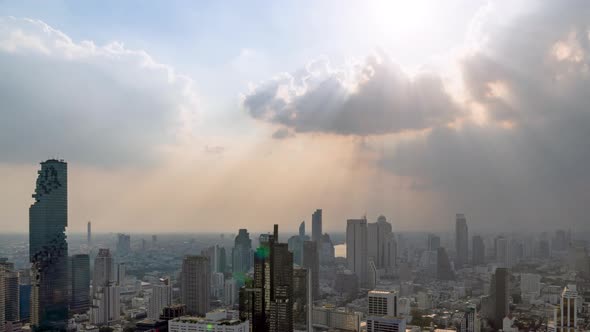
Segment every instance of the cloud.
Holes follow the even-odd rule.
[[[433,73],[423,72],[414,77],[409,76],[384,53],[370,56],[362,63],[334,69],[327,59],[315,61],[304,68],[293,73],[283,73],[274,78],[252,88],[250,92],[244,95],[242,105],[252,117],[288,128],[300,133],[312,132],[345,135],[378,135],[426,129],[437,125],[446,124],[461,115],[462,110],[458,108],[445,89],[441,78]]]
[[[423,138],[402,141],[384,154],[379,165],[396,174],[416,178],[429,183],[431,189],[441,194],[441,199],[448,203],[449,212],[467,210],[495,226],[531,225],[555,227],[559,225],[583,225],[587,219],[586,203],[590,197],[587,189],[590,185],[588,137],[590,130],[590,66],[590,8],[583,3],[577,6],[569,2],[543,2],[509,22],[498,26],[490,26],[487,42],[461,59],[461,68],[469,102],[480,105],[489,120],[479,125],[468,122],[457,128],[437,126]],[[498,11],[488,15],[502,15]]]
[[[176,142],[189,132],[196,108],[196,96],[191,79],[174,72],[171,67],[158,63],[145,51],[128,49],[123,44],[115,42],[100,47],[91,41],[75,42],[64,33],[53,28],[41,21],[6,17],[0,19],[0,114],[2,118],[0,122],[0,162],[31,162],[54,156],[62,157],[68,160],[97,165],[114,165],[150,162],[156,159],[158,148]]]

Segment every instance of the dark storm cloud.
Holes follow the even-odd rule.
[[[489,222],[488,227],[501,226],[581,226],[587,223],[587,203],[590,198],[590,175],[587,170],[590,163],[589,139],[590,135],[590,49],[589,45],[590,7],[586,3],[550,2],[544,3],[505,26],[495,29],[489,36],[489,42],[479,51],[465,57],[462,62],[463,77],[471,100],[485,106],[491,122],[481,126],[468,123],[458,129],[436,127],[423,139],[404,141],[382,158],[381,165],[396,174],[418,178],[430,184],[430,189],[441,193],[451,212],[465,210]]]
[[[68,160],[97,165],[112,165],[148,162],[154,159],[157,147],[174,142],[181,126],[181,117],[193,112],[195,103],[189,80],[174,74],[171,68],[157,63],[145,52],[126,49],[123,45],[115,43],[100,47],[86,41],[78,43],[72,41],[69,37],[39,21],[11,18],[0,18],[0,134],[0,162],[32,162],[51,157],[62,157]]]
[[[396,133],[411,130],[419,130],[446,123],[459,116],[460,110],[453,102],[444,89],[443,83],[437,75],[430,73],[423,73],[411,78],[402,71],[400,67],[384,55],[368,57],[364,63],[333,71],[327,61],[318,61],[292,74],[285,73],[254,88],[251,92],[244,96],[243,107],[255,118],[284,126],[298,132],[320,132],[347,135],[374,135]]]

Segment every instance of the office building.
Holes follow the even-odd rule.
[[[475,305],[469,305],[465,312],[463,314],[461,318],[459,327],[457,331],[464,332],[480,332],[480,324],[479,319],[477,316],[477,310]]]
[[[314,307],[312,315],[313,327],[322,330],[332,330],[352,332],[361,332],[361,323],[362,313],[358,312],[347,311],[345,308],[335,308],[332,306],[327,305],[322,307]]]
[[[293,271],[293,316],[294,328],[297,330],[306,330],[308,322],[308,312],[311,308],[311,297],[310,290],[308,286],[309,270],[299,267],[295,267]]]
[[[565,286],[561,295],[560,306],[559,304],[560,319],[558,327],[560,331],[564,331],[575,330],[578,326],[577,322],[578,318],[577,314],[578,314],[579,302],[577,289],[576,285],[570,285]]]
[[[90,311],[90,320],[92,324],[99,325],[106,325],[120,320],[120,289],[116,284],[114,272],[114,262],[109,249],[100,248],[94,262],[92,300]]]
[[[31,318],[31,324],[35,327],[41,329],[65,329],[68,317],[69,292],[68,267],[68,247],[65,232],[68,222],[67,162],[51,159],[41,163],[41,168],[38,172],[35,191],[33,195],[34,201],[29,210],[29,255],[32,273]]]
[[[225,277],[223,273],[219,272],[216,272],[211,274],[211,290],[210,295],[216,299],[218,300],[222,300],[224,299]]]
[[[14,269],[14,264],[6,259],[0,259],[0,297],[3,297],[4,304],[0,303],[0,311],[3,311],[4,316],[0,323],[8,323],[17,322],[20,320],[19,305],[20,300],[19,287],[19,273]]]
[[[485,247],[484,242],[482,236],[478,235],[476,235],[472,237],[472,265],[484,265],[485,263]]]
[[[167,306],[163,308],[162,313],[160,317],[160,320],[168,321],[175,318],[181,317],[186,315],[186,306],[183,304],[177,304],[173,305]]]
[[[327,265],[333,265],[335,260],[335,249],[330,237],[327,233],[323,233],[319,249],[320,253],[320,265],[324,266]]]
[[[393,291],[379,290],[373,290],[368,292],[368,315],[373,316],[390,316],[397,317],[398,313],[397,292]]]
[[[386,221],[385,216],[379,216],[377,222],[367,224],[367,231],[368,240],[367,247],[367,254],[369,259],[373,259],[377,268],[379,269],[388,267],[387,265],[389,249],[388,241],[392,233],[392,225]]]
[[[347,221],[346,242],[347,258],[348,268],[356,274],[360,285],[365,286],[368,280],[368,265],[367,227],[367,223],[366,219],[350,219]]]
[[[490,294],[492,295],[494,306],[494,313],[493,326],[498,329],[503,326],[503,319],[507,316],[509,312],[510,280],[510,271],[506,268],[497,268],[493,277],[492,282]]]
[[[19,317],[21,322],[28,323],[30,320],[31,294],[31,271],[28,269],[18,270],[19,278]]]
[[[455,278],[453,270],[451,266],[449,258],[445,248],[440,246],[437,251],[437,266],[436,271],[437,275],[437,279],[442,280],[454,280]]]
[[[464,214],[457,214],[456,217],[455,241],[456,247],[456,268],[460,268],[468,263],[468,228],[465,216]]]
[[[319,244],[322,234],[323,234],[322,229],[322,209],[316,209],[316,210],[312,215],[312,241],[313,241]]]
[[[342,296],[356,296],[359,290],[359,285],[357,276],[352,271],[348,270],[338,271],[335,278],[334,285],[334,291],[338,294]]]
[[[116,275],[116,284],[119,286],[124,286],[125,284],[127,272],[127,267],[125,263],[119,263],[117,264]]]
[[[93,294],[97,293],[101,287],[109,286],[115,283],[114,262],[109,249],[101,248],[95,258],[94,263],[94,268],[92,282]]]
[[[538,274],[522,273],[520,276],[520,285],[521,295],[529,294],[535,298],[540,296],[541,288],[541,276]]]
[[[117,255],[121,256],[125,256],[131,252],[131,247],[130,236],[129,234],[125,234],[119,233],[117,236],[116,251]]]
[[[401,318],[390,317],[386,317],[368,316],[367,319],[366,332],[406,332],[406,324],[405,319]]]
[[[70,311],[73,313],[86,313],[90,306],[90,257],[86,254],[78,254],[71,257],[70,266],[71,272],[70,276],[71,280]]]
[[[235,239],[234,243],[234,247],[232,250],[232,270],[234,275],[241,276],[242,280],[245,274],[249,271],[252,266],[252,242],[249,234],[246,229],[240,229],[238,234]]]
[[[308,241],[303,242],[303,262],[302,266],[306,269],[311,272],[312,288],[312,302],[318,299],[320,295],[319,282],[319,263],[318,242]]]
[[[211,276],[209,260],[203,256],[194,256],[190,255],[184,257],[182,265],[181,276],[181,302],[186,305],[187,314],[204,316],[209,310],[209,297],[211,285]]]
[[[149,299],[148,304],[148,318],[156,320],[160,318],[163,309],[168,306],[172,305],[172,286],[169,278],[161,278],[158,283],[152,286],[152,293]]]
[[[224,304],[227,306],[233,306],[237,304],[238,302],[238,284],[236,279],[231,278],[226,280],[225,279],[224,290]]]
[[[430,234],[428,235],[427,244],[427,250],[430,251],[437,251],[440,246],[440,237],[436,235],[432,234]]]
[[[249,325],[250,325],[248,321],[242,321],[231,317],[231,314],[223,310],[206,313],[205,317],[196,317],[186,316],[173,319],[168,322],[168,332],[247,332],[251,331]]]

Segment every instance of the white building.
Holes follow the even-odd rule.
[[[119,320],[120,316],[120,298],[119,287],[115,286],[107,286],[98,289],[92,301],[92,305],[90,309],[90,320],[92,324],[99,325],[108,324]]]
[[[333,329],[349,331],[360,331],[362,314],[359,312],[355,312],[347,311],[343,308],[335,308],[331,306],[326,306],[322,307],[314,307],[312,313],[312,318],[313,326],[323,329]]]
[[[242,321],[234,318],[232,313],[224,310],[220,310],[207,313],[205,318],[199,317],[186,316],[173,319],[168,322],[168,331],[171,332],[249,332],[249,321]]]
[[[398,315],[403,317],[406,316],[410,315],[411,309],[411,300],[408,298],[403,297],[398,299]]]
[[[405,319],[388,316],[383,317],[373,316],[367,316],[367,323],[366,327],[368,332],[406,332],[406,324]]]
[[[541,276],[537,274],[522,273],[520,277],[520,284],[521,294],[523,295],[527,294],[531,294],[535,297],[539,297],[541,290]]]
[[[389,316],[398,317],[397,292],[393,291],[381,290],[373,290],[368,292],[368,316]]]
[[[223,299],[224,297],[224,293],[223,295],[225,285],[224,274],[220,272],[214,272],[216,273],[212,273],[211,284],[211,296],[215,297],[218,299]]]
[[[160,284],[157,284],[152,287],[152,294],[149,299],[148,306],[148,318],[155,320],[159,318],[162,312],[163,308],[172,304],[172,286],[171,286],[168,278],[164,279],[161,279]]]
[[[238,303],[238,291],[237,282],[236,280],[232,278],[225,281],[224,294],[224,304],[227,306],[232,306]]]

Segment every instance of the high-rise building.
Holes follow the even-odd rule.
[[[434,234],[430,234],[428,235],[427,244],[427,250],[430,251],[437,251],[440,246],[440,237]]]
[[[312,287],[312,302],[318,299],[320,295],[319,282],[319,263],[318,242],[308,241],[303,242],[303,267],[307,269],[311,273]]]
[[[312,215],[312,241],[319,243],[321,239],[322,234],[322,209],[316,209],[316,210]]]
[[[493,277],[492,282],[490,294],[492,295],[494,303],[494,313],[493,326],[498,329],[503,326],[503,319],[508,315],[509,311],[509,303],[510,281],[510,271],[506,268],[497,268]]]
[[[29,241],[30,261],[32,265],[33,280],[31,300],[31,324],[38,329],[65,329],[67,324],[69,299],[68,294],[69,283],[68,276],[68,249],[65,232],[68,220],[67,167],[67,163],[60,160],[51,159],[41,163],[41,169],[38,174],[34,196],[35,201],[29,209]]]
[[[92,324],[99,325],[109,324],[120,319],[120,289],[116,284],[114,269],[114,262],[109,249],[103,248],[99,250],[94,262],[92,299],[92,303],[90,309],[90,320]]]
[[[124,286],[125,284],[127,271],[127,267],[125,263],[119,263],[117,264],[116,279],[116,284],[119,286]]]
[[[211,285],[211,276],[209,260],[203,256],[190,256],[184,256],[181,273],[181,295],[182,303],[186,305],[187,313],[191,315],[199,315],[204,316],[209,310],[209,297]]]
[[[391,316],[395,317],[399,315],[398,314],[397,292],[390,290],[373,290],[368,292],[368,315],[377,316]]]
[[[158,283],[152,286],[152,293],[148,303],[148,318],[156,320],[160,317],[164,308],[172,304],[172,286],[169,278],[161,278]]]
[[[254,257],[254,279],[240,289],[240,319],[245,320],[250,320],[251,330],[264,332],[293,331],[293,255],[288,249],[287,243],[278,243],[278,225],[275,225],[273,234],[263,234],[260,238],[260,246],[257,250]]]
[[[320,265],[324,266],[325,265],[331,265],[334,263],[335,257],[335,249],[333,244],[328,233],[324,233],[322,237],[321,243],[319,248],[320,254]]]
[[[355,273],[361,286],[366,285],[368,276],[368,266],[367,226],[366,218],[362,219],[350,219],[347,221],[346,244],[348,268]]]
[[[0,324],[5,323],[17,322],[20,320],[19,309],[20,294],[19,293],[19,273],[14,267],[14,263],[10,262],[6,259],[0,259],[0,283],[3,285],[0,285],[0,296],[2,296],[4,301],[4,306],[0,301],[0,311],[4,311],[4,320],[2,320]]]
[[[475,265],[484,265],[485,263],[485,247],[484,242],[482,236],[478,235],[474,235],[472,239],[472,264]]]
[[[468,228],[465,216],[464,214],[456,214],[456,235],[455,239],[456,249],[456,268],[460,268],[468,263]]]
[[[541,286],[541,276],[538,274],[522,273],[520,276],[520,285],[521,295],[528,294],[534,297],[540,296]]]
[[[86,313],[90,306],[90,257],[86,254],[78,254],[71,257],[70,265],[71,275],[70,273],[71,283],[71,290],[70,311],[73,313]]]
[[[31,272],[28,268],[24,270],[19,270],[19,317],[21,321],[26,323],[30,321],[31,295],[31,288],[32,290],[31,281]]]
[[[310,297],[308,295],[308,270],[297,266],[293,271],[293,317],[294,327],[298,330],[307,330],[308,309],[311,307]]]
[[[130,236],[129,234],[125,234],[119,233],[117,235],[116,254],[120,256],[124,256],[130,253],[131,251]]]
[[[215,272],[211,274],[211,291],[210,295],[216,299],[221,300],[223,300],[224,296],[225,281],[225,277],[223,273],[219,272]]]
[[[97,293],[101,288],[115,283],[114,262],[109,249],[101,248],[95,258],[94,263],[94,268],[92,282],[93,294]]]
[[[438,280],[454,280],[454,273],[451,266],[448,255],[444,247],[439,247],[437,251],[437,269],[436,267],[437,275]]]
[[[560,331],[574,331],[578,326],[577,322],[578,318],[577,316],[578,308],[578,294],[576,285],[570,285],[565,286],[561,295],[560,306],[559,305],[560,319],[558,327]]]
[[[232,250],[232,267],[233,273],[236,278],[244,279],[244,275],[249,271],[252,266],[252,242],[249,234],[246,229],[240,229],[238,234],[235,239],[234,246]]]
[[[87,245],[90,247],[92,244],[91,224],[91,221],[88,221],[87,226]]]
[[[477,314],[477,309],[475,305],[469,305],[465,312],[463,314],[461,318],[460,325],[457,331],[464,332],[479,332],[480,323]]]
[[[510,268],[512,260],[511,257],[510,243],[508,239],[502,236],[495,238],[495,251],[496,261],[499,267]]]
[[[376,267],[380,269],[388,267],[386,263],[388,256],[388,246],[387,241],[392,233],[392,225],[388,222],[384,216],[379,216],[377,222],[367,224],[367,237],[368,235],[367,252],[368,258],[372,258],[375,263]]]
[[[5,326],[6,318],[5,320],[6,302],[6,289],[4,279],[5,281],[6,274],[7,272],[5,267],[0,265],[0,331],[5,331]]]
[[[225,279],[224,290],[224,304],[227,306],[233,306],[238,303],[238,284],[236,280],[236,279],[231,278],[226,280]]]

